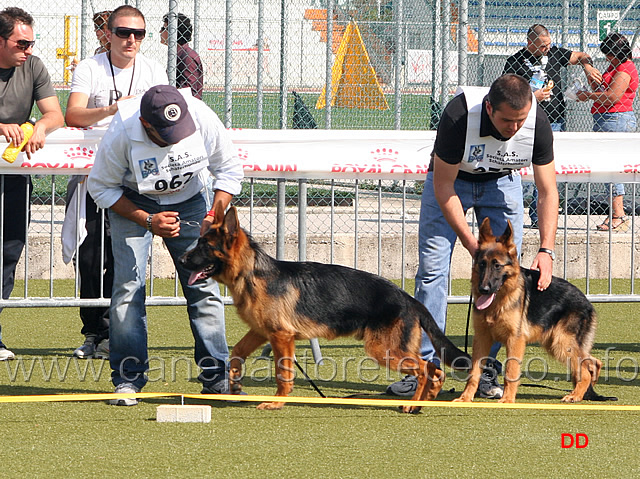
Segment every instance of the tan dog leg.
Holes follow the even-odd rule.
[[[524,337],[510,337],[506,344],[506,348],[507,358],[505,366],[505,384],[503,397],[498,401],[501,403],[514,403],[521,376],[521,364],[523,359],[526,346],[526,341]]]
[[[481,359],[487,357],[490,351],[492,340],[491,336],[487,332],[486,328],[473,326],[475,331],[473,340],[472,367],[464,390],[460,397],[453,400],[457,402],[469,402],[473,401],[476,392],[479,384],[480,377],[482,372],[481,365]]]
[[[232,394],[240,394],[242,390],[242,385],[243,365],[246,358],[260,346],[266,342],[266,338],[254,330],[250,330],[245,335],[233,348],[229,365],[229,389]]]
[[[295,348],[294,335],[287,332],[278,332],[268,337],[271,344],[276,365],[276,379],[277,387],[276,396],[287,396],[293,389],[293,384],[295,375],[294,366]],[[257,406],[257,409],[264,410],[275,410],[282,409],[284,402],[264,402]]]

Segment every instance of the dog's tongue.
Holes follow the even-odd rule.
[[[478,310],[483,310],[485,309],[491,304],[495,297],[495,293],[494,293],[490,295],[483,295],[479,296],[476,300],[475,305]]]
[[[188,280],[188,285],[192,285],[193,284],[197,281],[201,279],[206,279],[205,275],[201,272],[192,272]]]

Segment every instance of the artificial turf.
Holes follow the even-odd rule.
[[[636,442],[638,411],[580,411],[568,404],[564,410],[458,409],[430,406],[417,415],[402,415],[396,408],[290,404],[280,411],[258,411],[253,403],[227,403],[185,399],[186,403],[210,404],[213,412],[210,424],[156,423],[155,417],[157,405],[180,403],[178,398],[148,399],[131,408],[109,406],[104,402],[0,403],[1,432],[0,463],[2,477],[93,477],[97,476],[275,478],[288,477],[599,477],[634,477],[640,468]],[[18,360],[0,363],[0,396],[112,392],[108,361],[67,359],[82,340],[77,308],[26,309],[5,309],[0,317],[4,342],[18,355]],[[600,358],[610,357],[596,389],[602,394],[618,397],[620,405],[640,405],[638,378],[640,355],[640,309],[634,304],[596,304],[600,323],[593,354]],[[154,359],[146,392],[198,393],[200,389],[192,359],[193,343],[184,307],[153,307],[148,312],[150,354]],[[297,355],[326,396],[382,397],[387,384],[400,375],[370,368],[360,342],[350,338],[320,342],[326,364],[314,367],[308,342],[299,342]],[[519,390],[518,402],[556,405],[571,385],[566,379],[566,367],[550,360],[537,346],[527,347],[528,374]],[[243,387],[250,394],[272,395],[276,389],[265,360],[249,361],[249,375]],[[466,305],[451,305],[447,334],[461,348],[464,344]],[[231,347],[248,329],[237,317],[233,307],[227,307],[227,337]],[[586,448],[561,448],[561,434],[584,434],[590,439]],[[448,377],[444,393],[436,401],[450,401],[461,393],[464,383]],[[300,377],[296,378],[294,396],[317,396],[316,392]]]

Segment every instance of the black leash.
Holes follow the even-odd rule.
[[[470,318],[472,302],[472,295],[473,293],[471,291],[470,296],[468,308],[467,317],[467,319],[465,337],[465,353],[469,354],[468,353],[468,342],[469,334],[470,322]]]
[[[302,373],[307,381],[308,381],[315,390],[322,398],[326,398],[326,397],[322,392],[316,385],[312,379],[308,376],[304,370],[300,365],[295,357],[294,358],[294,362],[295,364]]]

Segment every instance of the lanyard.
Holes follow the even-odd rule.
[[[119,92],[116,85],[115,79],[115,75],[111,59],[111,52],[108,52],[107,57],[108,57],[112,78],[114,89],[115,94],[119,93]],[[131,94],[132,86],[134,78],[135,72],[135,58],[134,60],[132,74],[128,92],[127,95],[128,96]],[[121,95],[116,98],[116,102],[119,98],[120,100]]]

